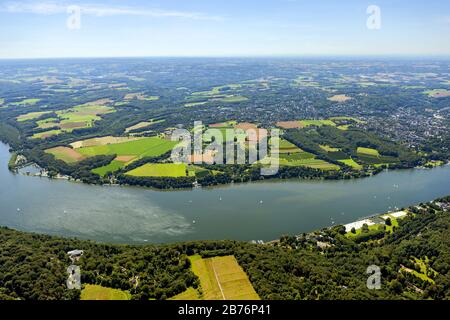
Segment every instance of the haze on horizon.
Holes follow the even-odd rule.
[[[325,0],[317,1],[295,0],[161,0],[150,1],[138,0],[125,1],[83,0],[79,1],[15,0],[0,1],[0,58],[101,57],[182,56],[272,56],[313,55],[328,56],[387,55],[450,56],[450,0],[427,1],[351,0],[345,1]],[[379,8],[379,19],[373,8]],[[75,15],[80,11],[80,19]]]

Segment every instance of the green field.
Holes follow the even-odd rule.
[[[19,102],[14,102],[10,104],[14,106],[23,105],[33,105],[42,100],[37,98],[36,98],[33,98],[29,99],[25,99]]]
[[[332,164],[320,159],[315,159],[315,155],[307,152],[302,151],[297,153],[287,154],[279,154],[279,166],[303,166],[323,170],[338,170],[341,168],[334,164]],[[267,163],[271,158],[267,158],[260,162],[263,164]]]
[[[192,107],[204,105],[208,103],[208,101],[202,101],[204,102],[199,102],[187,103],[183,106],[187,107]]]
[[[95,121],[101,120],[100,115],[116,112],[114,108],[105,106],[83,105],[80,105],[68,109],[55,111],[58,118],[45,119],[37,122],[38,129],[57,128],[59,129],[50,130],[45,132],[34,134],[31,138],[35,139],[40,138],[47,138],[51,136],[60,134],[64,132],[71,132],[76,129],[89,128],[93,126]],[[36,119],[44,114],[51,113],[49,112],[35,112],[19,116],[17,119],[18,122]]]
[[[357,153],[359,154],[366,155],[374,157],[379,157],[380,155],[378,151],[377,150],[372,148],[358,147],[357,149]]]
[[[46,112],[32,112],[18,116],[17,119],[18,122],[20,122],[32,120],[39,118],[44,115],[50,113],[49,111],[44,111]]]
[[[171,163],[167,164],[153,163],[149,163],[144,165],[130,171],[125,174],[138,177],[187,177],[187,164],[173,164]]]
[[[105,166],[93,169],[92,172],[99,175],[103,177],[109,172],[114,172],[124,167],[125,163],[120,161],[114,160],[111,163]]]
[[[295,145],[288,141],[284,139],[279,139],[278,144],[278,150],[272,150],[273,152],[281,154],[292,153],[299,153],[303,152],[302,150]]]
[[[192,299],[217,300],[261,300],[255,291],[246,274],[239,265],[234,256],[215,257],[204,259],[197,255],[189,257],[193,273],[199,277],[202,295],[199,297],[199,291],[192,288],[190,288],[185,292],[173,298],[176,299],[186,297]]]
[[[202,298],[201,293],[196,289],[192,287],[190,287],[185,291],[175,296],[170,298],[169,300],[201,300]]]
[[[157,137],[147,137],[149,138],[144,138],[127,142],[114,144],[86,147],[77,149],[77,151],[89,157],[99,155],[107,155],[128,156],[136,156],[140,158],[145,157],[154,157],[159,156],[171,150],[178,142],[165,140]]]
[[[100,286],[101,285],[91,285],[87,284],[81,292],[81,300],[131,300],[131,295],[129,292]]]
[[[317,127],[324,126],[336,126],[336,125],[333,121],[329,120],[301,120],[300,122],[302,126],[306,127],[311,126],[319,126]]]
[[[426,94],[430,97],[437,98],[446,97],[450,97],[450,90],[444,89],[436,89],[432,90],[424,91],[424,94]]]
[[[331,147],[327,145],[319,145],[319,147],[323,150],[327,152],[337,152],[341,150],[342,149],[338,148]]]
[[[363,167],[363,166],[359,164],[352,159],[345,159],[343,160],[336,160],[338,161],[357,170],[361,170]]]
[[[51,130],[34,134],[35,135],[31,136],[31,139],[40,139],[47,138],[52,136],[61,134],[63,131],[59,129],[54,129],[56,130]]]
[[[237,96],[231,95],[233,96],[227,96],[223,98],[219,98],[218,101],[225,103],[233,103],[246,101],[249,99],[243,96]]]

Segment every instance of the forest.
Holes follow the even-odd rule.
[[[76,249],[84,250],[84,254],[76,263],[81,267],[82,284],[95,284],[129,291],[134,299],[141,300],[169,298],[199,284],[197,277],[191,271],[188,256],[199,254],[204,257],[234,255],[248,276],[259,296],[265,300],[324,299],[352,300],[359,299],[450,299],[450,196],[428,203],[423,203],[406,209],[411,213],[399,222],[392,233],[386,231],[381,234],[370,234],[356,241],[345,236],[345,230],[338,226],[296,236],[284,235],[277,241],[262,245],[228,240],[218,241],[198,241],[160,245],[144,245],[140,246],[105,244],[22,232],[0,227],[0,299],[26,299],[31,300],[80,299],[80,290],[67,290],[65,284],[67,267],[72,264],[66,252]],[[380,266],[382,283],[380,290],[371,290],[366,287],[367,268],[372,265]],[[317,238],[330,243],[325,247],[318,246]]]

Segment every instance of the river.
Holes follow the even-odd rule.
[[[363,217],[430,200],[450,193],[450,166],[424,170],[416,169],[384,172],[374,177],[343,181],[308,181],[298,180],[263,182],[224,186],[215,188],[184,191],[158,191],[142,188],[110,186],[94,186],[66,181],[12,174],[7,167],[10,154],[6,145],[0,142],[0,225],[20,230],[117,243],[156,243],[211,239],[262,240],[274,240],[285,234],[296,234],[336,224],[351,222]]]

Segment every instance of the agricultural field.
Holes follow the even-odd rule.
[[[345,102],[351,100],[352,98],[345,95],[346,94],[342,94],[340,95],[335,95],[327,99],[330,101],[335,102]]]
[[[202,300],[202,296],[200,292],[196,289],[192,287],[191,287],[186,290],[186,291],[168,299],[169,300],[180,300],[184,301],[197,300]]]
[[[109,288],[98,285],[94,285],[86,284],[82,290],[80,300],[104,300],[102,301],[110,300],[131,300],[131,295],[129,292],[116,289]]]
[[[61,134],[63,131],[59,129],[54,129],[56,130],[51,130],[34,134],[29,138],[34,139],[45,139],[50,137],[53,136]]]
[[[331,147],[327,145],[319,145],[320,148],[327,152],[337,152],[341,150],[342,149],[338,148]]]
[[[79,153],[75,150],[71,148],[65,147],[56,147],[54,148],[48,149],[44,152],[54,155],[56,159],[61,160],[67,163],[75,163],[82,160],[86,159],[86,156],[83,155]]]
[[[147,138],[142,138],[125,142],[104,145],[100,145],[78,148],[77,151],[82,154],[89,157],[99,155],[107,155],[128,156],[134,156],[135,158],[152,157],[157,157],[171,150],[177,143],[177,142],[165,140],[157,137],[149,137]]]
[[[286,154],[287,153],[300,153],[304,151],[302,150],[295,145],[290,142],[286,140],[281,138],[278,143],[278,150],[271,150],[272,153]]]
[[[69,109],[56,111],[57,118],[45,119],[38,121],[37,124],[39,129],[59,128],[55,130],[51,130],[34,134],[31,138],[35,139],[38,138],[45,138],[65,132],[71,132],[75,129],[89,128],[93,126],[95,121],[102,120],[101,116],[109,113],[116,112],[113,108],[101,105],[84,104]],[[51,112],[35,112],[22,115],[17,118],[18,122],[33,120],[39,118],[43,115],[50,113]]]
[[[295,153],[289,154],[279,154],[279,166],[289,166],[293,167],[298,166],[302,166],[326,171],[327,170],[338,170],[341,168],[334,164],[332,164],[320,159],[316,159],[314,154],[303,151]],[[267,157],[260,161],[261,164],[267,164],[271,161],[276,161],[270,157]]]
[[[281,121],[276,123],[276,126],[285,129],[290,129],[303,128],[303,126],[300,121]]]
[[[42,100],[37,98],[36,98],[33,98],[29,99],[25,99],[21,101],[17,102],[9,103],[13,106],[30,105],[34,105],[40,101]]]
[[[316,126],[320,127],[323,126],[336,126],[336,124],[331,120],[301,120],[300,123],[301,127]]]
[[[120,161],[116,160],[113,160],[111,163],[105,166],[93,169],[92,171],[93,173],[102,176],[100,177],[104,177],[108,172],[114,172],[124,167],[125,166],[125,162]]]
[[[177,164],[169,163],[165,164],[157,163],[148,163],[141,166],[126,173],[126,175],[138,177],[187,177],[187,165],[183,163],[184,164]]]
[[[225,103],[230,103],[243,102],[248,100],[248,98],[243,96],[235,95],[231,95],[229,96],[225,96],[227,97],[217,99],[217,101]],[[216,99],[213,100],[216,101]]]
[[[380,155],[378,151],[372,148],[370,148],[358,147],[357,152],[359,154],[360,154],[368,156],[376,157],[380,157]]]
[[[160,120],[156,121],[150,120],[152,121],[143,121],[136,124],[132,126],[128,127],[125,129],[125,133],[128,133],[132,131],[148,127],[155,124],[159,123],[164,122],[164,120]]]
[[[124,98],[126,100],[132,100],[136,99],[142,101],[154,101],[159,100],[160,97],[158,96],[147,96],[141,93],[128,93],[130,94],[126,94]]]
[[[336,160],[338,161],[357,170],[361,170],[363,167],[362,165],[358,164],[355,160],[351,159],[345,159],[341,160]]]
[[[423,92],[426,94],[430,97],[435,98],[439,98],[450,97],[450,90],[442,89],[433,89],[435,90],[430,90]]]
[[[49,111],[45,111],[43,112],[32,112],[18,116],[16,119],[18,122],[22,122],[32,120],[37,119],[46,114],[50,113]]]
[[[261,300],[249,280],[246,274],[239,265],[234,256],[229,256],[208,258],[204,259],[197,255],[190,257],[192,271],[199,277],[202,295],[200,299],[209,300]],[[187,296],[190,298],[196,298],[196,294],[200,291],[190,288],[186,292],[173,298]]]
[[[204,105],[208,103],[208,101],[204,101],[203,102],[199,102],[187,103],[183,105],[186,107],[192,107]]]
[[[107,136],[103,137],[93,138],[90,139],[77,141],[73,143],[69,144],[75,149],[87,147],[100,146],[114,144],[123,143],[133,141],[140,139],[141,138],[126,137],[122,137]]]

